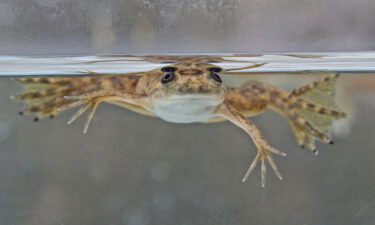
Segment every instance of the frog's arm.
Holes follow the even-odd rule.
[[[259,161],[261,162],[261,169],[262,187],[266,186],[265,185],[266,171],[266,166],[265,161],[268,161],[278,178],[283,179],[277,167],[271,154],[274,153],[282,156],[286,156],[286,154],[280,151],[269,145],[262,135],[258,128],[252,122],[239,112],[230,104],[228,102],[224,102],[223,104],[219,106],[216,113],[220,116],[230,121],[245,131],[252,139],[258,151],[257,155],[251,164],[244,177],[242,181],[245,182],[248,177],[253,170],[256,166]]]
[[[111,89],[113,90],[107,90],[97,91],[92,93],[76,96],[65,96],[66,99],[70,99],[75,101],[70,105],[66,105],[62,110],[82,105],[80,109],[74,114],[68,122],[69,125],[76,119],[84,113],[87,109],[91,108],[91,111],[87,118],[84,128],[84,133],[86,133],[97,108],[102,102],[117,103],[122,102],[126,105],[145,107],[145,106],[149,105],[149,99],[147,95],[141,94],[132,93],[128,93],[121,91]]]
[[[84,105],[74,118],[76,118],[86,110],[91,107],[93,110],[89,117],[86,127],[88,126],[88,123],[99,104],[104,101],[126,107],[136,111],[142,111],[144,105],[140,106],[140,104],[145,104],[142,101],[142,95],[136,94],[140,78],[145,73],[132,73],[119,75],[107,74],[99,74],[92,72],[85,72],[90,76],[74,77],[33,77],[17,78],[16,80],[23,84],[23,90],[20,94],[12,97],[25,102],[26,108],[19,114],[36,114],[37,116],[34,121],[48,116],[53,117],[63,111],[74,107]]]

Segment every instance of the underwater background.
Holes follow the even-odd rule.
[[[348,118],[335,123],[332,132],[334,145],[318,143],[319,156],[315,156],[309,151],[298,146],[286,119],[273,112],[267,112],[252,118],[270,144],[287,153],[287,157],[274,157],[285,180],[281,181],[269,170],[266,187],[261,188],[259,167],[244,184],[241,180],[256,152],[256,148],[244,132],[228,122],[209,124],[170,124],[157,118],[146,117],[110,104],[104,104],[99,107],[87,134],[83,134],[83,118],[70,125],[65,125],[76,109],[65,112],[53,119],[45,119],[35,123],[32,116],[19,116],[22,104],[8,97],[20,91],[20,85],[5,76],[0,79],[0,225],[124,224],[129,225],[241,225],[245,224],[330,225],[375,224],[375,179],[374,148],[375,74],[352,69],[350,73],[343,73],[337,86],[337,101],[341,108],[349,114]],[[256,55],[298,52],[306,53],[331,51],[351,54],[375,50],[375,1],[325,0],[310,1],[278,0],[269,1],[251,0],[195,0],[185,1],[163,0],[84,0],[0,0],[0,54],[9,57],[40,57],[127,54],[169,54],[249,53]],[[227,86],[237,86],[248,80],[259,80],[286,89],[299,87],[325,75],[274,73],[223,77]],[[39,72],[31,64],[24,68],[20,65],[14,66],[15,71]],[[350,68],[350,64],[342,60],[343,65]]]

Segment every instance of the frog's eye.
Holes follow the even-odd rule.
[[[174,67],[164,67],[160,69],[162,70],[160,71],[164,72],[168,72],[172,73],[176,71],[178,69]]]
[[[170,72],[167,72],[163,74],[161,79],[161,83],[168,83],[174,80],[176,76],[174,73]]]
[[[220,68],[211,68],[208,70],[212,73],[210,73],[210,77],[214,80],[219,83],[222,83],[222,80],[218,74],[219,73],[223,70]]]

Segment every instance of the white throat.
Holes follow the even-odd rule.
[[[190,123],[208,120],[215,116],[214,112],[216,108],[222,101],[216,98],[211,98],[206,96],[188,95],[182,96],[175,96],[167,99],[163,99],[153,100],[154,107],[153,112],[157,115],[162,119],[169,122],[180,123]]]

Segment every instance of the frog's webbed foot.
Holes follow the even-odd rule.
[[[297,122],[290,119],[288,119],[288,121],[296,138],[296,140],[298,144],[301,148],[304,148],[305,146],[310,150],[316,155],[319,153],[316,149],[314,141],[313,136],[309,131],[308,129],[307,129],[302,125]],[[329,143],[333,143],[330,139],[329,142]]]
[[[228,104],[223,103],[217,110],[217,113],[227,119],[241,128],[251,137],[257,148],[258,152],[242,180],[244,183],[255,168],[259,161],[261,162],[261,171],[262,187],[264,187],[266,182],[266,160],[270,164],[277,177],[281,180],[283,179],[272,156],[272,153],[282,156],[286,156],[286,154],[276,149],[270,145],[265,140],[257,127],[248,119],[241,114]]]
[[[298,144],[302,147],[306,146],[309,149],[315,154],[318,154],[314,141],[317,139],[325,143],[333,144],[333,143],[330,137],[330,127],[334,121],[345,117],[346,113],[340,111],[335,102],[335,91],[334,86],[339,76],[336,74],[334,75],[328,76],[315,81],[312,83],[300,88],[287,92],[275,89],[272,91],[271,102],[271,106],[287,118],[295,136]]]

